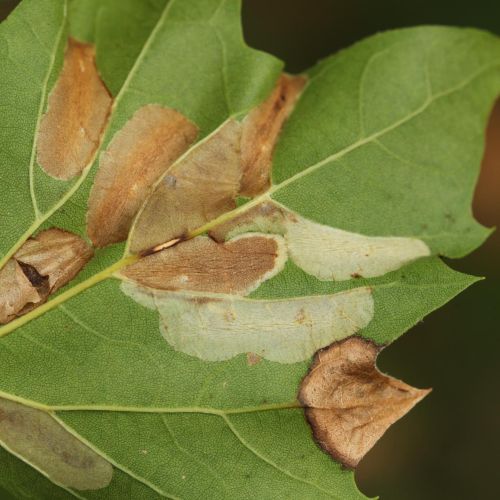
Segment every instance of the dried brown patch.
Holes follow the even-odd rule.
[[[146,105],[138,110],[126,124],[114,137],[107,149],[101,156],[99,169],[90,195],[87,222],[88,233],[95,246],[99,247],[125,240],[128,235],[134,217],[150,193],[155,182],[189,147],[195,140],[198,133],[198,127],[177,111],[157,105]]]
[[[295,104],[306,83],[306,78],[302,76],[292,76],[284,74],[279,79],[271,95],[258,107],[251,112],[244,121],[242,137],[242,163],[243,175],[241,185],[241,194],[248,196],[256,196],[269,188],[272,157],[273,151],[284,123],[293,110]]]
[[[186,241],[167,250],[143,258],[121,272],[126,277],[145,287],[161,290],[186,290],[200,292],[238,294],[244,294],[256,288],[262,281],[275,274],[281,269],[286,258],[279,237],[260,235],[247,235],[226,243],[217,243],[206,237],[199,237]]]
[[[57,422],[54,418],[44,411],[28,407],[15,402],[0,398],[0,441],[11,451],[46,474],[55,483],[70,488],[74,488],[78,490],[95,490],[103,488],[110,484],[113,473],[113,466],[103,458],[80,441]]]
[[[99,144],[101,135],[109,116],[112,99],[98,73],[95,63],[95,50],[92,45],[81,43],[70,38],[68,44],[61,73],[49,97],[47,111],[42,119],[37,140],[38,148],[38,161],[47,174],[56,178],[66,180],[80,174],[91,160]]]
[[[375,345],[358,337],[350,337],[318,352],[311,367],[309,374],[305,377],[300,387],[299,400],[304,405],[307,418],[312,428],[313,434],[320,446],[335,459],[347,467],[354,468],[364,456],[391,425],[403,416],[431,391],[417,389],[379,372],[375,365],[376,358],[379,350]]]
[[[241,125],[235,121],[229,121],[212,136],[195,148],[181,161],[172,167],[156,188],[137,219],[131,240],[131,250],[136,254],[160,244],[180,237],[235,207],[235,201],[239,188],[241,174],[240,151]]]
[[[23,271],[22,267],[14,260],[10,260],[0,272],[0,324],[6,323],[31,309],[45,300],[46,295],[40,294],[35,286],[33,286],[29,279]]]
[[[59,229],[53,228],[40,233],[35,237],[28,239],[0,272],[0,323],[6,323],[26,313],[45,302],[50,295],[73,279],[94,254],[92,250],[79,236]]]

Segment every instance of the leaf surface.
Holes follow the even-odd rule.
[[[165,229],[165,253],[145,256],[133,244],[135,234],[151,230],[137,218],[128,241],[100,249],[76,279],[39,307],[0,328],[0,396],[53,415],[58,423],[113,466],[112,482],[104,490],[82,491],[51,485],[41,473],[30,470],[35,498],[63,498],[67,493],[82,498],[250,498],[365,498],[354,485],[353,474],[317,448],[296,395],[315,351],[354,333],[380,345],[389,344],[421,319],[477,280],[450,270],[438,256],[460,257],[477,247],[489,233],[471,217],[470,204],[482,152],[484,129],[489,109],[500,88],[500,41],[487,33],[451,28],[415,28],[376,35],[322,62],[308,72],[308,80],[282,130],[274,152],[270,188],[235,206],[228,202],[181,231],[174,212],[153,232],[153,245]],[[2,266],[40,228],[55,226],[86,237],[87,202],[104,152],[138,110],[152,104],[176,110],[199,128],[198,142],[158,180],[142,214],[159,195],[166,179],[171,187],[188,171],[181,168],[228,124],[239,122],[271,93],[281,71],[280,61],[245,46],[239,23],[239,2],[219,0],[121,1],[116,0],[72,2],[26,0],[0,27],[2,109],[6,109],[1,130],[0,171],[2,185],[13,186],[0,201]],[[95,43],[97,68],[115,103],[94,157],[78,178],[66,182],[49,177],[36,162],[37,132],[62,64],[68,32],[79,41]],[[225,290],[198,288],[158,290],[127,275],[127,264],[167,254],[171,240],[178,255],[209,231],[217,241],[243,239],[278,241],[283,265],[271,273],[255,273],[250,284]],[[25,494],[19,478],[25,473],[26,464],[1,450],[2,467],[9,468],[0,485],[17,497]],[[215,345],[201,322],[216,317],[216,333],[224,332],[223,320],[232,325],[227,331],[237,348],[229,350],[223,335]],[[294,324],[294,332],[306,332],[301,344],[290,334],[276,346],[277,334]],[[207,269],[205,282],[222,284],[220,263]],[[195,195],[203,182],[194,182],[192,211],[206,207]],[[247,215],[272,202],[272,212]],[[180,317],[177,340],[172,341],[172,324]],[[326,304],[328,315],[310,305]],[[254,327],[252,343],[243,337]],[[341,318],[349,328],[337,327]],[[189,303],[188,314],[178,316]],[[363,295],[362,303],[350,298]]]

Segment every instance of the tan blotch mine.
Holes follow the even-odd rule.
[[[87,218],[87,231],[95,246],[99,247],[125,240],[128,235],[133,219],[150,193],[156,181],[189,147],[196,139],[199,130],[194,124],[177,111],[157,105],[146,105],[138,110],[119,132],[113,138],[107,149],[100,157],[100,164],[89,199],[89,208]]]
[[[385,237],[367,236],[334,228],[308,220],[271,202],[265,202],[253,208],[233,220],[212,229],[210,235],[218,241],[233,237],[241,232],[254,231],[276,233],[284,235],[291,260],[308,274],[325,281],[339,281],[362,277],[367,278],[379,276],[398,269],[416,259],[430,255],[430,248],[420,239],[408,237]]]
[[[226,243],[217,243],[206,237],[198,237],[181,243],[167,250],[147,256],[122,271],[121,275],[145,287],[161,290],[187,290],[199,292],[236,294],[245,295],[256,289],[264,281],[278,274],[283,269],[287,256],[283,238],[278,236],[251,234],[238,237]]]
[[[241,176],[240,150],[241,126],[237,121],[229,120],[218,131],[195,147],[186,157],[174,165],[161,180],[139,215],[133,227],[130,248],[133,253],[140,253],[165,242],[181,237],[190,231],[194,230],[235,207],[235,199],[238,194]]]
[[[30,280],[19,263],[11,258],[0,272],[0,324],[4,324],[27,312],[46,300],[48,294],[44,279],[42,279],[39,286],[34,285]]]
[[[42,119],[37,139],[37,161],[47,174],[58,179],[67,180],[81,173],[91,160],[100,142],[100,138],[106,124],[110,111],[112,99],[98,73],[95,63],[95,50],[92,45],[81,43],[70,38],[68,44],[61,73],[49,97],[47,110]]]
[[[27,240],[0,272],[0,323],[6,323],[26,313],[45,302],[49,296],[74,278],[93,255],[93,251],[81,237],[55,227],[41,232],[36,236]]]
[[[110,484],[113,474],[113,468],[111,464],[76,438],[60,424],[47,412],[29,407],[15,402],[0,398],[0,442],[6,449],[37,469],[58,485],[79,490],[95,490],[104,488]]]
[[[140,287],[132,283],[126,282],[122,284],[123,292],[142,305],[158,311],[160,316],[160,330],[165,339],[174,349],[207,361],[224,361],[240,354],[252,353],[267,360],[283,363],[294,363],[308,359],[318,350],[335,341],[354,334],[370,322],[375,312],[371,290],[365,287],[325,296],[314,296],[275,300],[255,300],[228,295],[162,292]]]
[[[353,337],[336,343],[317,353],[308,375],[304,379],[300,387],[299,400],[304,405],[306,416],[311,426],[315,439],[324,450],[347,467],[354,468],[390,426],[404,415],[431,391],[416,389],[400,381],[379,372],[375,365],[376,358],[380,349],[370,342],[357,337]]]
[[[271,95],[259,106],[252,111],[245,119],[243,123],[242,144],[242,167],[243,173],[240,193],[246,196],[255,196],[265,191],[269,186],[273,151],[284,123],[293,110],[296,102],[306,83],[306,78],[302,76],[292,76],[283,74],[278,81]]]

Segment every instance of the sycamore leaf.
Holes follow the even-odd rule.
[[[486,117],[500,89],[500,40],[476,30],[430,27],[394,31],[374,36],[321,62],[302,76],[283,75],[280,61],[247,47],[242,38],[237,0],[73,0],[25,0],[0,27],[1,90],[0,167],[0,321],[0,437],[0,488],[16,497],[47,498],[321,498],[360,499],[351,470],[386,429],[427,393],[379,373],[375,365],[378,351],[477,280],[449,269],[438,256],[459,257],[476,248],[489,233],[471,217],[470,203],[481,157]]]

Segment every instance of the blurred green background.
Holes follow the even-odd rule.
[[[481,249],[465,259],[449,263],[455,269],[487,278],[429,317],[379,356],[379,368],[417,387],[433,387],[434,391],[407,416],[392,427],[360,464],[357,473],[358,484],[367,495],[379,495],[382,500],[487,500],[500,498],[500,488],[497,484],[497,471],[500,464],[500,361],[500,233],[496,233]],[[243,15],[246,38],[250,45],[272,53],[286,61],[288,72],[298,72],[314,64],[316,60],[349,45],[359,39],[385,29],[423,24],[440,24],[480,27],[500,34],[500,0],[433,0],[408,1],[380,0],[245,0]],[[496,107],[490,122],[482,174],[476,193],[474,212],[479,221],[488,226],[500,226],[500,102]],[[6,16],[17,2],[10,0],[0,0],[0,19]]]

